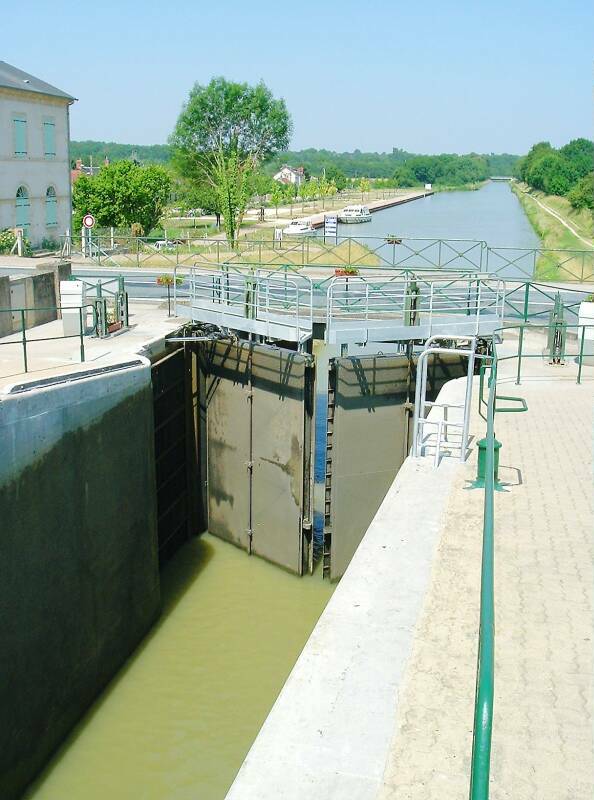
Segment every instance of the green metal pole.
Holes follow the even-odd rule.
[[[488,413],[487,418],[487,442],[485,466],[485,485],[481,581],[479,645],[471,769],[470,800],[489,800],[490,759],[492,736],[494,689],[494,491],[495,487],[494,468],[494,448],[495,444],[494,423],[494,415],[496,380],[496,366],[491,375]]]
[[[81,363],[84,363],[85,360],[84,343],[83,320],[82,307],[79,307],[79,327],[80,345]]]
[[[577,383],[580,384],[581,382],[582,363],[583,357],[583,350],[585,334],[585,324],[582,328],[582,331],[580,339],[580,347],[578,364],[578,368]]]
[[[524,327],[522,324],[520,327],[520,333],[518,351],[518,363],[516,379],[516,385],[520,385],[521,379],[521,366],[523,347],[523,341]]]
[[[523,316],[524,322],[528,321],[529,297],[530,288],[530,284],[528,281],[525,285],[524,299],[524,303]]]
[[[24,366],[24,370],[26,374],[28,371],[27,346],[26,332],[25,323],[25,312],[22,308],[20,312],[21,318],[21,322],[22,342],[23,346]]]

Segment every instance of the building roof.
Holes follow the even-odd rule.
[[[64,99],[73,102],[76,98],[49,84],[3,61],[0,61],[0,87],[47,95]]]

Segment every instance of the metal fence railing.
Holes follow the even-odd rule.
[[[97,323],[97,313],[95,305],[91,303],[76,307],[56,306],[0,309],[0,314],[7,313],[20,318],[20,330],[0,339],[0,346],[20,346],[22,350],[23,366],[23,372],[29,373],[29,348],[34,344],[56,340],[77,339],[79,343],[80,360],[83,364],[85,360],[85,348],[84,337],[90,328],[96,329]],[[78,332],[71,334],[66,334],[40,337],[35,335],[27,335],[27,332],[35,331],[35,328],[27,328],[27,312],[33,312],[37,313],[47,311],[57,312],[64,310],[68,312],[78,311]],[[88,324],[87,317],[90,313],[93,323]]]
[[[477,271],[505,279],[530,280],[557,280],[567,282],[586,282],[594,280],[594,250],[575,250],[532,248],[494,247],[481,240],[425,238],[392,235],[384,237],[341,237],[326,241],[322,233],[315,236],[285,236],[282,241],[276,241],[270,229],[269,239],[261,229],[241,236],[232,246],[221,236],[209,237],[181,236],[168,241],[137,237],[93,235],[87,255],[88,260],[99,265],[131,268],[212,266],[227,263],[251,263],[266,268],[285,263],[302,267],[330,265],[336,266],[452,269]],[[77,238],[64,237],[62,250],[75,253],[81,248]]]

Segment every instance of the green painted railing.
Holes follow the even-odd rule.
[[[489,391],[486,416],[487,420],[483,530],[481,577],[479,642],[473,736],[470,795],[471,800],[487,800],[489,796],[490,761],[493,720],[494,692],[494,538],[495,444],[494,419],[496,402],[497,360],[494,353],[489,380]]]
[[[18,315],[20,324],[19,329],[14,334],[19,334],[19,338],[9,338],[10,334],[0,342],[0,346],[18,346],[22,347],[23,365],[23,372],[29,373],[29,348],[31,344],[62,339],[77,339],[79,343],[80,362],[85,363],[85,351],[84,338],[86,326],[84,319],[87,313],[86,308],[93,317],[93,327],[97,326],[97,312],[94,304],[86,304],[75,307],[57,306],[13,308],[0,308],[0,314]],[[27,331],[37,326],[27,327],[27,314],[33,314],[43,312],[57,312],[66,309],[73,311],[78,311],[78,333],[45,337],[27,337]]]

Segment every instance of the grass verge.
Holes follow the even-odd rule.
[[[531,193],[525,184],[513,182],[511,188],[518,198],[534,230],[540,238],[543,251],[537,260],[534,277],[543,280],[559,280],[568,282],[575,281],[585,282],[594,280],[594,249],[588,247],[555,217],[535,202],[537,198],[558,213],[572,225],[574,221],[566,217],[564,203],[570,206],[565,199],[548,196],[541,193]],[[555,252],[560,250],[570,251],[565,253]]]

